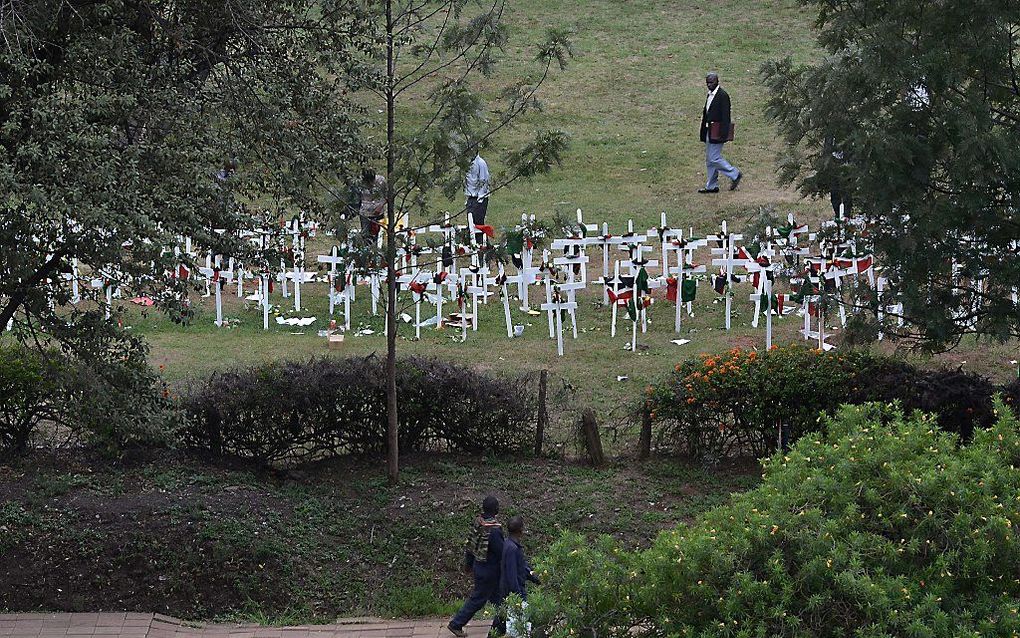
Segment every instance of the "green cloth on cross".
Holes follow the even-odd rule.
[[[681,291],[680,302],[683,303],[693,302],[696,298],[697,286],[697,282],[692,279],[684,279],[681,284]]]
[[[637,296],[643,293],[650,293],[649,280],[649,276],[647,270],[643,267],[641,267],[635,281],[635,292]]]

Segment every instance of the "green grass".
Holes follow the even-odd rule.
[[[459,570],[464,536],[483,496],[491,492],[501,499],[504,517],[522,513],[527,522],[527,548],[535,558],[564,530],[613,535],[630,547],[646,546],[658,531],[682,523],[759,481],[754,464],[711,472],[668,460],[616,465],[598,470],[559,461],[422,455],[406,459],[400,485],[389,486],[379,462],[345,460],[310,468],[283,479],[205,465],[166,454],[140,465],[126,466],[70,461],[65,456],[32,459],[12,465],[0,478],[0,492],[8,500],[0,509],[0,546],[6,558],[0,575],[27,585],[0,591],[0,607],[15,610],[156,610],[191,619],[214,618],[280,624],[328,621],[338,616],[367,615],[406,617],[452,614],[471,585]],[[87,465],[88,483],[75,479]],[[124,487],[119,493],[106,488],[111,483]]]
[[[773,165],[777,149],[773,128],[763,116],[764,89],[758,75],[760,65],[769,58],[789,55],[805,61],[819,54],[812,31],[813,15],[794,0],[759,2],[733,0],[708,4],[678,1],[649,0],[619,1],[511,0],[507,14],[512,33],[510,44],[491,86],[533,72],[534,44],[541,42],[548,27],[569,27],[576,54],[566,71],[554,73],[539,92],[545,109],[524,124],[565,130],[573,146],[560,171],[492,198],[490,214],[497,224],[512,223],[523,211],[543,215],[582,208],[591,220],[605,221],[617,229],[632,217],[643,229],[658,221],[659,211],[667,211],[671,223],[701,227],[752,206],[767,203],[790,204],[807,211],[823,210],[819,203],[802,204],[795,193],[776,184]],[[739,139],[727,147],[727,157],[745,172],[746,179],[739,191],[708,199],[694,192],[704,181],[704,148],[697,137],[705,95],[704,76],[708,70],[717,70],[733,100]],[[494,174],[501,168],[500,153],[509,141],[496,142],[488,154]],[[421,110],[415,103],[407,109],[412,120]]]
[[[766,203],[815,223],[826,215],[826,202],[804,200],[775,180],[774,159],[780,148],[764,113],[765,92],[757,73],[763,60],[788,55],[803,61],[819,56],[812,28],[814,15],[795,0],[763,2],[727,0],[711,3],[658,0],[512,0],[506,13],[513,36],[496,77],[481,86],[490,93],[507,80],[532,72],[533,48],[548,27],[569,27],[577,54],[566,71],[555,73],[539,92],[545,109],[523,124],[564,129],[573,142],[562,166],[553,173],[493,196],[488,220],[497,226],[513,225],[523,211],[545,217],[582,207],[588,222],[609,222],[611,232],[621,232],[632,218],[638,231],[658,224],[660,211],[666,211],[668,224],[710,233],[724,217],[739,229],[749,209]],[[593,405],[608,422],[620,418],[614,408],[629,402],[681,359],[697,353],[764,345],[763,329],[750,329],[749,287],[738,290],[733,331],[724,332],[721,307],[701,288],[696,319],[687,321],[684,335],[673,334],[670,304],[653,307],[650,331],[639,339],[649,349],[636,355],[625,351],[627,321],[620,322],[624,334],[610,339],[608,311],[590,305],[602,295],[594,287],[580,298],[579,340],[566,339],[566,357],[558,358],[544,327],[545,317],[527,318],[515,312],[514,323],[531,322],[522,339],[507,342],[500,307],[492,304],[481,312],[481,328],[462,344],[451,338],[456,330],[426,330],[421,341],[411,342],[412,329],[401,326],[400,353],[438,356],[492,372],[551,370],[559,386],[575,389],[561,396],[564,406]],[[325,354],[325,341],[314,335],[326,322],[324,286],[305,287],[304,299],[319,322],[306,330],[274,326],[263,334],[258,309],[244,307],[227,295],[226,316],[242,318],[242,326],[225,331],[212,327],[212,299],[195,299],[199,312],[193,325],[184,327],[130,313],[125,321],[151,341],[153,365],[164,365],[167,379],[177,382],[235,365]],[[727,146],[726,155],[747,175],[739,190],[708,197],[694,193],[704,180],[703,148],[696,137],[704,95],[703,73],[716,69],[733,100],[739,140]],[[940,361],[967,367],[1002,381],[1015,373],[1008,361],[1018,358],[1016,344],[990,346],[969,344]],[[385,352],[381,319],[367,313],[367,289],[361,288],[354,323],[373,327],[376,336],[348,338],[338,356]],[[799,319],[787,318],[777,325],[775,343],[798,341]],[[398,115],[404,123],[423,116],[422,95],[409,95]],[[516,133],[497,141],[487,155],[494,174],[501,169],[500,153],[517,139]],[[308,255],[329,250],[325,239],[318,240]],[[693,341],[679,348],[669,341],[680,335]],[[439,204],[456,210],[460,200]],[[575,414],[566,408],[565,428]]]

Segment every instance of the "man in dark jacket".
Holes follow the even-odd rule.
[[[526,587],[528,580],[539,585],[539,581],[532,571],[529,564],[522,545],[524,530],[524,522],[522,516],[514,516],[508,521],[507,528],[508,536],[503,547],[501,566],[500,594],[503,599],[511,593],[517,593],[523,600],[527,599]]]
[[[707,181],[704,188],[699,189],[699,193],[719,193],[718,175],[719,171],[731,180],[730,190],[736,190],[742,178],[742,173],[730,164],[722,155],[723,144],[728,140],[732,123],[730,97],[719,85],[719,76],[712,71],[706,75],[707,96],[700,128],[700,140],[706,144]]]
[[[514,516],[508,521],[507,526],[508,537],[504,544],[501,563],[500,594],[500,600],[504,601],[509,594],[517,594],[522,600],[527,601],[527,582],[530,581],[540,585],[539,580],[532,571],[523,548],[524,522],[522,516]],[[494,624],[499,635],[507,634],[507,621],[522,623],[522,619],[512,620],[502,613]],[[515,635],[523,634],[519,625]]]
[[[500,595],[500,565],[504,547],[504,541],[502,529],[496,518],[499,508],[498,500],[492,496],[487,496],[482,502],[482,514],[474,521],[465,552],[464,567],[472,571],[474,578],[474,588],[462,607],[448,624],[448,629],[459,638],[466,635],[463,628],[472,617],[488,602],[498,605],[502,599]],[[493,628],[498,628],[498,622],[494,619]]]

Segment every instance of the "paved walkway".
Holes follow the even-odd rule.
[[[283,627],[267,627],[251,624],[218,624],[189,622],[158,614],[132,613],[20,613],[16,614],[0,614],[0,638],[117,638],[388,638],[453,638],[446,628],[444,619],[423,619],[402,621],[373,618],[358,618],[338,620],[336,624]],[[485,638],[489,624],[482,620],[464,629],[471,638]]]

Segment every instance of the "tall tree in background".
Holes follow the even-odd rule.
[[[911,0],[802,0],[802,4],[818,8],[819,42],[828,55],[814,64],[796,65],[789,59],[767,62],[762,71],[769,93],[767,113],[777,124],[787,146],[779,164],[782,177],[808,195],[827,194],[834,181],[850,186],[856,209],[872,220],[872,237],[895,294],[903,301],[907,325],[903,333],[932,350],[954,346],[964,334],[974,333],[1000,339],[1020,336],[1020,313],[1016,294],[1020,279],[1020,209],[1020,4],[1009,0],[959,0],[934,4]]]
[[[439,189],[452,198],[462,188],[465,173],[474,156],[498,134],[512,128],[524,115],[541,107],[536,94],[555,66],[563,69],[571,52],[564,32],[551,29],[535,55],[537,68],[531,77],[521,77],[488,94],[498,98],[491,106],[473,84],[490,77],[507,42],[506,0],[381,0],[379,22],[383,27],[385,71],[380,92],[387,126],[383,154],[387,186],[383,257],[387,273],[387,354],[388,476],[393,483],[398,479],[399,437],[396,371],[398,247],[406,244],[409,232],[440,220],[429,202]],[[538,130],[526,141],[504,152],[505,170],[492,187],[494,192],[516,181],[548,171],[559,162],[567,141],[561,132]],[[397,231],[398,218],[413,212],[411,228]],[[451,217],[461,223],[466,221],[465,211],[459,204]]]
[[[12,324],[17,339],[43,348],[59,344],[66,355],[81,359],[144,360],[144,344],[101,318],[102,292],[83,287],[84,303],[70,307],[70,286],[60,279],[76,262],[83,274],[129,284],[134,294],[150,294],[168,305],[186,303],[185,284],[169,277],[187,257],[173,254],[181,236],[193,237],[196,245],[219,253],[240,254],[246,250],[235,231],[252,228],[254,221],[239,201],[272,201],[280,208],[315,207],[318,182],[329,181],[364,154],[359,140],[361,113],[347,97],[370,77],[357,63],[372,46],[368,17],[346,0],[14,0],[0,8],[0,329]],[[233,158],[241,169],[231,177],[216,174]]]

